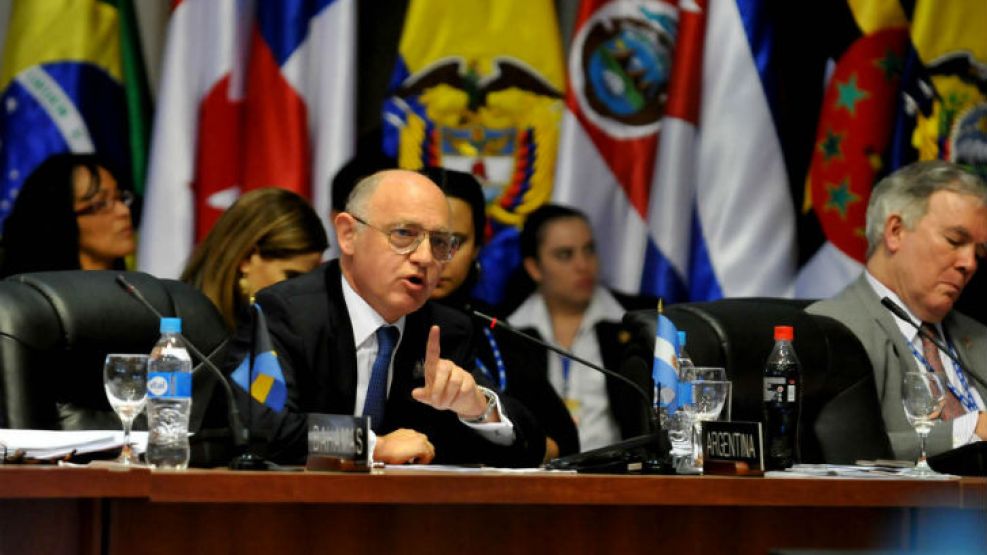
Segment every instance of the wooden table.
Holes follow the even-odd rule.
[[[977,546],[987,545],[987,479],[973,478],[945,482],[743,478],[518,474],[436,474],[389,470],[381,474],[263,473],[196,470],[180,473],[27,467],[0,467],[0,553],[337,553],[516,553],[520,552],[615,553],[765,553],[771,548],[840,548],[873,549],[939,548],[962,532]]]

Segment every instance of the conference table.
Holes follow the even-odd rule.
[[[389,468],[371,473],[245,472],[205,469],[171,473],[138,469],[123,471],[108,468],[0,465],[0,553],[393,553],[763,553],[811,548],[846,549],[931,549],[955,544],[987,546],[987,478],[936,481],[695,476],[585,475],[538,472],[515,473],[470,469],[458,472]]]

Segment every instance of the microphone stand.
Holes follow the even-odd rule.
[[[229,464],[229,468],[233,470],[267,470],[267,462],[249,451],[249,429],[243,426],[232,389],[225,376],[214,363],[183,335],[179,334],[188,348],[218,379],[224,390],[228,406],[228,423],[231,429],[234,445],[239,453]],[[143,295],[140,291],[125,278],[123,274],[117,274],[116,281],[123,289],[159,319],[164,317]]]
[[[965,372],[965,366],[941,340],[936,335],[929,332],[919,324],[915,323],[903,308],[888,297],[883,297],[879,302],[897,317],[916,329],[921,336],[929,340],[936,346],[939,351],[943,353],[954,362]]]
[[[490,328],[499,328],[521,338],[625,383],[640,395],[644,401],[651,433],[637,436],[608,446],[554,459],[545,465],[549,468],[583,471],[608,472],[620,471],[626,472],[639,470],[643,473],[660,474],[674,473],[669,456],[671,446],[666,431],[661,428],[660,421],[654,410],[652,397],[637,383],[625,376],[584,359],[556,346],[525,333],[491,316],[475,310],[470,310],[473,315],[488,323]],[[643,451],[646,459],[638,462],[636,454]],[[647,368],[647,363],[636,357],[636,360],[642,364]]]

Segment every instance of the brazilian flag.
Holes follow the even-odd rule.
[[[0,223],[7,216],[25,178],[47,157],[61,152],[98,153],[118,172],[121,180],[132,182],[136,192],[141,193],[145,172],[150,114],[150,98],[132,0],[15,0],[12,6],[0,74],[0,184]]]

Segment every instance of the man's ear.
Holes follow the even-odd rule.
[[[355,243],[358,221],[350,214],[346,212],[341,212],[335,217],[334,224],[339,244],[340,251],[347,255],[352,256],[355,251]]]
[[[523,259],[523,266],[526,271],[534,282],[541,283],[543,277],[537,262],[535,258],[530,256]]]
[[[895,253],[900,249],[903,239],[903,235],[907,230],[901,217],[899,214],[891,214],[885,221],[883,232],[883,241],[885,249],[890,253]]]

